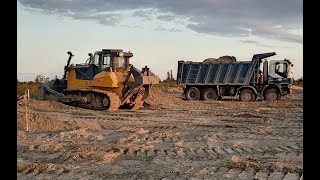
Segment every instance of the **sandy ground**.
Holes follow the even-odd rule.
[[[303,179],[303,88],[296,87],[291,95],[277,102],[269,102],[261,101],[245,103],[230,99],[218,101],[188,101],[181,99],[181,91],[177,89],[172,89],[166,92],[155,89],[142,110],[135,111],[123,110],[115,112],[94,111],[72,107],[56,102],[31,100],[31,132],[25,132],[24,108],[17,104],[17,179],[128,179],[242,179],[246,180],[255,179],[275,179],[296,180]]]

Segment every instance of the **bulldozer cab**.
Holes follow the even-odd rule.
[[[133,56],[131,52],[124,52],[120,49],[102,49],[102,51],[96,51],[93,56],[90,52],[89,57],[84,64],[78,64],[74,67],[76,75],[76,78],[82,80],[92,80],[95,75],[103,71],[115,72],[118,71],[127,71],[129,68],[129,58]]]
[[[124,52],[121,50],[116,50],[106,49],[108,50],[96,51],[94,54],[90,59],[89,64],[95,66],[98,70],[98,72],[105,71],[124,71],[128,70],[129,64],[129,58],[133,56],[132,53],[128,52]]]

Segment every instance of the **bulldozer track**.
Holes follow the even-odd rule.
[[[88,103],[85,104],[81,103],[77,104],[73,104],[73,106],[83,107],[83,108],[95,110],[102,110],[107,109],[110,111],[114,111],[119,109],[120,103],[120,99],[118,95],[117,94],[110,91],[96,90],[82,89],[78,89],[76,90],[69,90],[64,92],[64,94],[74,94],[78,95],[82,93],[85,93],[85,95],[90,94],[94,95],[94,97],[99,96],[107,96],[109,99],[109,105],[108,107],[104,107],[103,102],[96,102],[96,100],[94,100],[94,102],[88,104]]]

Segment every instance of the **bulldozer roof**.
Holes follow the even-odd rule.
[[[130,51],[126,52],[122,52],[124,51],[121,49],[102,49],[102,53],[122,53],[122,55],[128,57],[132,57],[133,55]]]
[[[123,50],[121,49],[102,49],[103,52],[123,52]]]

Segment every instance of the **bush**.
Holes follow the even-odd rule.
[[[20,97],[25,94],[25,90],[28,89],[29,89],[29,92],[30,98],[37,98],[38,88],[40,85],[49,81],[49,78],[44,76],[45,75],[39,74],[41,75],[37,75],[34,81],[24,82],[20,82],[17,78],[17,97]]]
[[[38,88],[40,84],[38,83],[36,83],[31,81],[29,82],[17,82],[17,96],[20,97],[25,94],[25,90],[28,89],[29,89],[30,98],[36,98],[37,96]]]
[[[154,85],[154,87],[157,87],[164,91],[167,91],[169,88],[174,87],[178,87],[180,86],[176,84],[176,81],[172,80],[163,80],[165,81],[160,81],[159,84]]]
[[[297,80],[294,80],[293,85],[294,85],[298,86],[303,87],[303,77]]]

